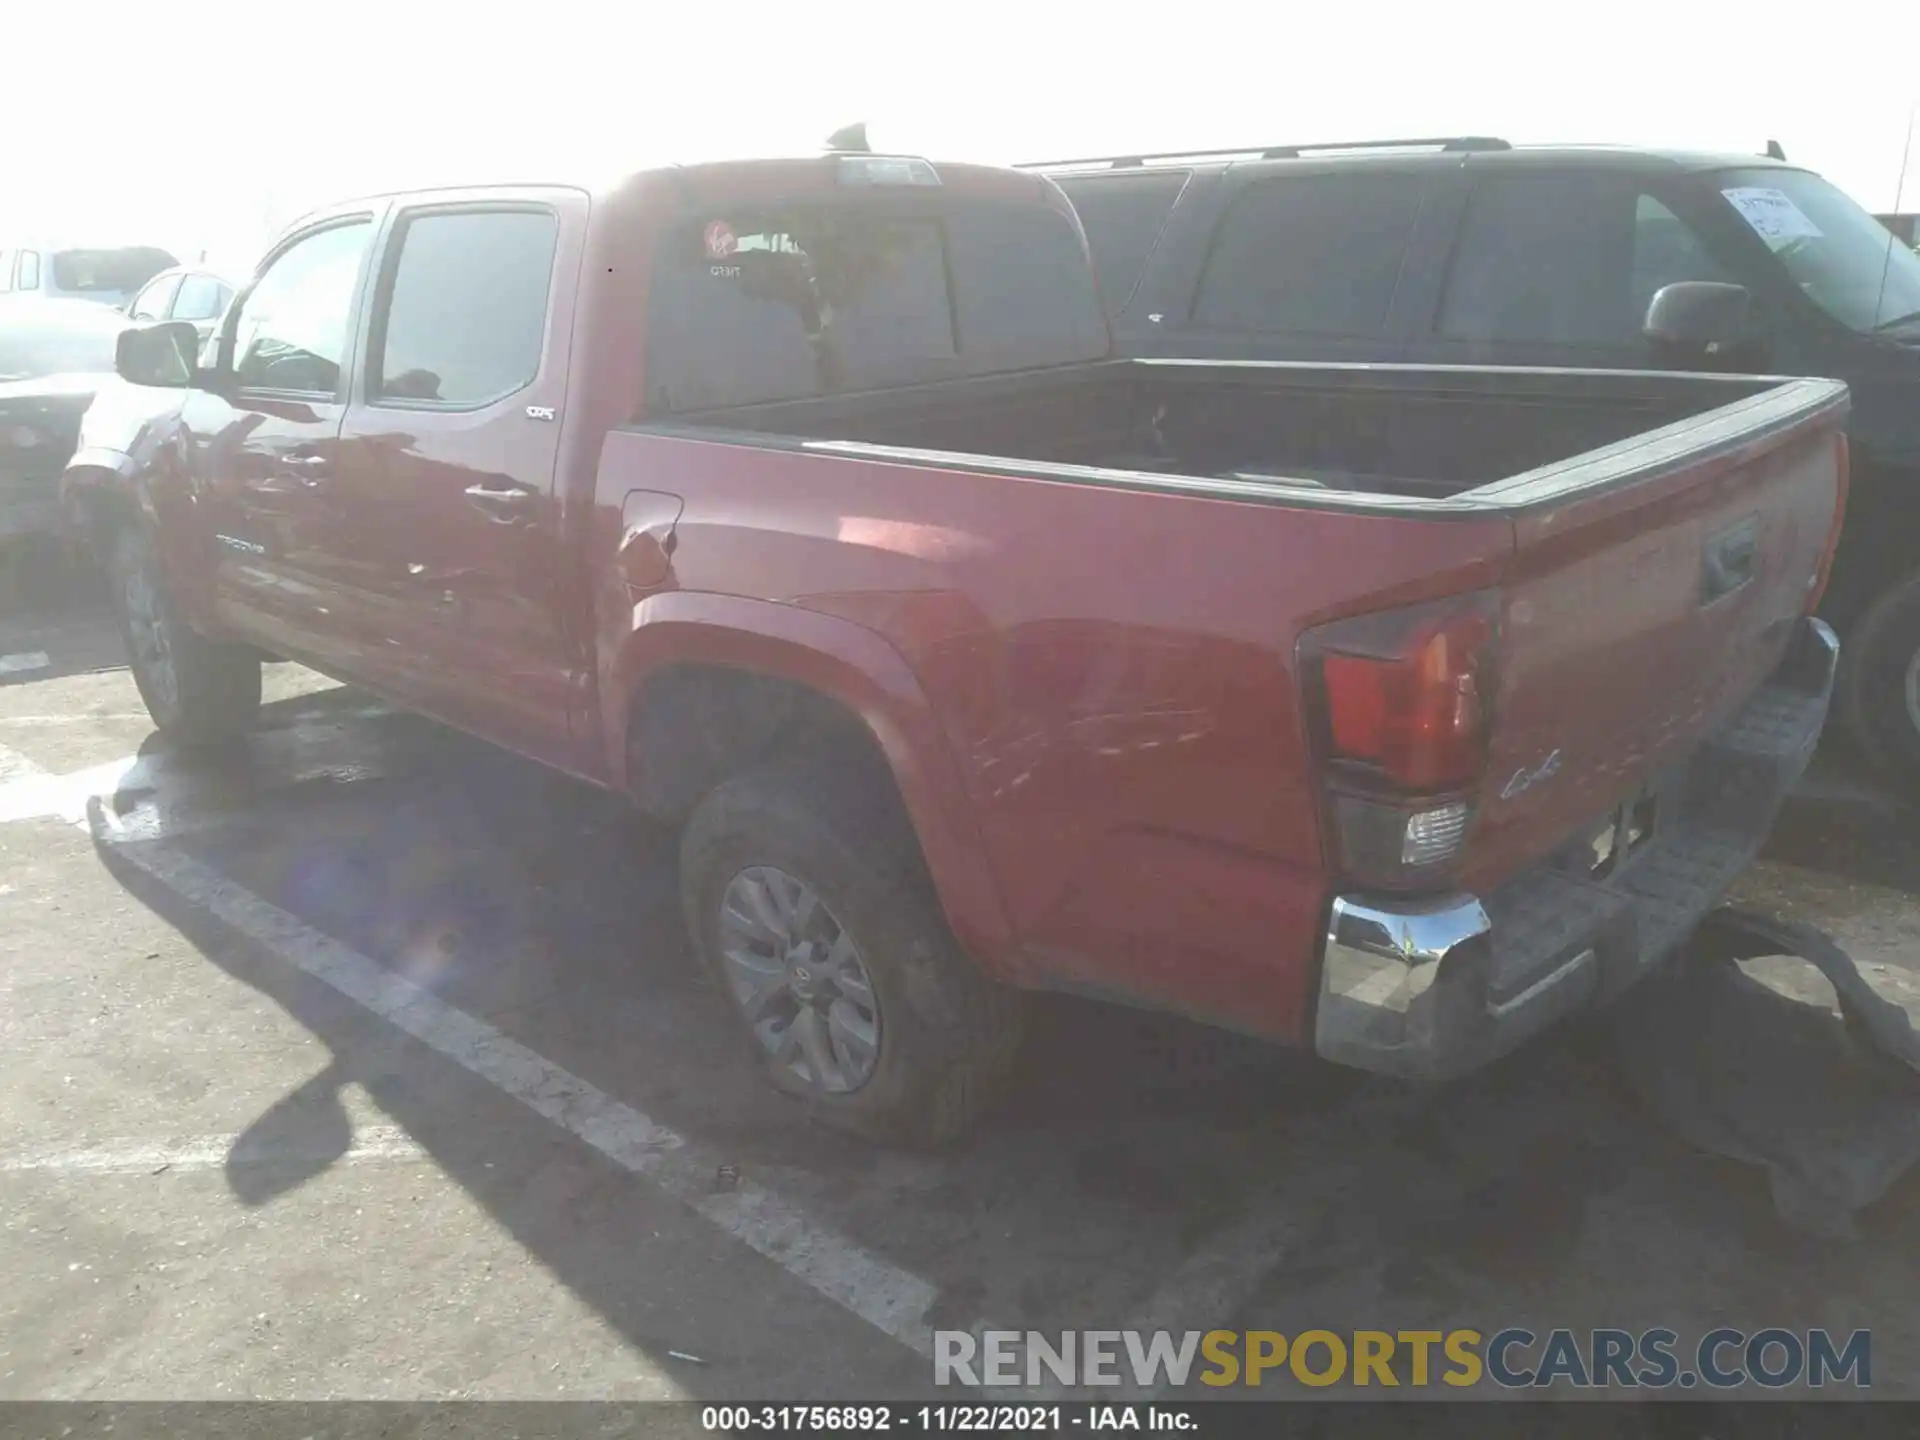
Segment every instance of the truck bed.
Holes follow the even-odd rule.
[[[685,414],[647,429],[843,453],[883,453],[894,462],[943,464],[965,455],[967,467],[1300,504],[1399,508],[1512,509],[1564,495],[1566,489],[1629,479],[1684,452],[1696,459],[1721,443],[1748,443],[1831,402],[1826,382],[1692,374],[1134,359]]]
[[[1028,981],[1137,998],[1274,1035],[1301,1024],[1305,1008],[1262,981],[1275,965],[1311,974],[1330,902],[1399,886],[1415,909],[1457,895],[1494,897],[1654,795],[1672,836],[1687,836],[1677,776],[1776,676],[1816,593],[1844,490],[1844,385],[1660,374],[1131,360],[675,415],[608,435],[597,482],[608,543],[645,557],[602,621],[675,615],[715,595],[774,602],[783,621],[820,613],[873,633],[903,666],[893,683],[923,692],[980,833]],[[1467,817],[1445,875],[1393,876],[1347,858],[1331,807],[1338,787],[1378,792],[1374,771],[1328,758],[1325,725],[1312,712],[1314,635],[1469,611],[1489,620],[1485,748],[1470,776],[1402,786]],[[1767,815],[1741,810],[1740,846],[1758,845]],[[1792,731],[1778,774],[1800,765],[1808,732]],[[1639,902],[1648,935],[1680,933]],[[1502,974],[1536,973],[1531,947]]]

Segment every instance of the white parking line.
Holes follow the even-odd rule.
[[[198,1171],[285,1158],[305,1158],[290,1152],[237,1148],[232,1137],[207,1137],[168,1145],[131,1142],[119,1145],[39,1150],[0,1155],[0,1173],[41,1172],[89,1174],[153,1174]],[[428,1159],[426,1150],[397,1126],[371,1126],[358,1129],[341,1160],[400,1159]]]
[[[0,819],[7,815],[9,793],[17,783],[25,781],[43,781],[49,773],[28,757],[0,744]]]
[[[143,872],[287,962],[331,987],[501,1090],[635,1174],[645,1177],[818,1292],[918,1353],[932,1355],[932,1330],[925,1317],[938,1289],[816,1222],[780,1196],[744,1178],[731,1188],[718,1189],[719,1157],[371,959],[322,933],[206,866],[155,841],[115,841],[96,802],[90,807],[95,836]]]
[[[140,784],[155,762],[151,757],[131,756],[57,777],[21,753],[0,744],[0,823],[39,818],[56,818],[84,828],[88,825],[88,802],[98,796],[114,794],[121,789]],[[102,821],[111,829],[114,824],[110,817]]]

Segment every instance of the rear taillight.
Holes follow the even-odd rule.
[[[1819,565],[1809,584],[1804,614],[1811,615],[1815,613],[1825,594],[1840,541],[1845,519],[1846,503],[1850,486],[1850,449],[1846,435],[1842,433],[1835,437],[1837,473],[1834,511],[1829,532]]]
[[[1300,641],[1300,670],[1314,744],[1325,778],[1328,814],[1340,867],[1349,878],[1375,885],[1404,889],[1438,883],[1462,848],[1472,817],[1471,792],[1485,770],[1491,726],[1500,617],[1498,593],[1487,591],[1439,602],[1342,620],[1310,631]]]

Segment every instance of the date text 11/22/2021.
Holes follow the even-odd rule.
[[[861,1405],[710,1405],[702,1409],[702,1429],[724,1433],[1039,1433],[1129,1431],[1172,1433],[1196,1433],[1201,1427],[1190,1407],[1151,1403],[1052,1405],[1027,1404]]]

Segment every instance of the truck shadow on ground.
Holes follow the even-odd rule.
[[[937,1155],[888,1154],[840,1137],[761,1084],[681,938],[672,835],[635,821],[616,801],[419,721],[420,735],[397,742],[423,762],[345,786],[317,778],[246,799],[251,780],[230,793],[233,821],[176,842],[254,893],[377,960],[651,1117],[725,1154],[744,1171],[864,1246],[942,1287],[935,1320],[1053,1328],[1123,1326],[1186,1259],[1262,1209],[1283,1212],[1295,1236],[1276,1266],[1201,1327],[1370,1327],[1660,1324],[1698,1332],[1718,1323],[1874,1323],[1889,1358],[1920,1342],[1897,1294],[1920,1251],[1920,1190],[1906,1182],[1867,1218],[1867,1238],[1850,1246],[1809,1245],[1779,1228],[1760,1172],[1689,1150],[1634,1099],[1597,1027],[1571,1031],[1448,1090],[1404,1096],[1305,1058],[1173,1020],[1058,998],[1042,1002],[1016,1103],[966,1146]],[[746,1324],[699,1336],[650,1296],[646,1238],[620,1198],[645,1184],[442,1057],[244,939],[106,846],[100,858],[117,880],[223,969],[274,999],[329,1047],[331,1064],[260,1117],[237,1144],[228,1183],[242,1203],[262,1206],[317,1173],[352,1144],[339,1087],[355,1082],[556,1276],[650,1356],[688,1349],[713,1362],[676,1375],[703,1398],[848,1398],[840,1378],[783,1373]],[[924,1394],[926,1363],[881,1341],[888,1394]]]

